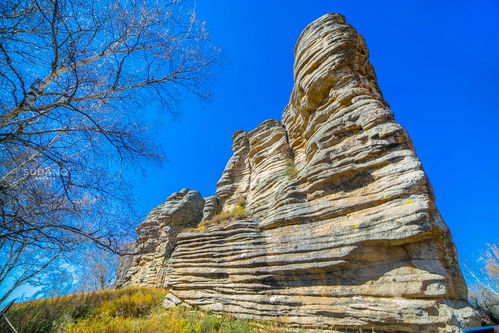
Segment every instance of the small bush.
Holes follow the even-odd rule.
[[[244,206],[238,205],[236,205],[230,213],[230,216],[236,219],[242,219],[247,217],[248,215]]]
[[[230,220],[231,216],[231,212],[221,212],[213,217],[212,220],[209,221],[209,225],[216,225],[226,221]]]
[[[185,232],[191,232],[195,233],[200,232],[208,232],[208,227],[214,225],[213,220],[202,220],[196,227],[187,229],[186,228]]]
[[[246,210],[245,205],[246,203],[244,198],[240,197],[236,199],[236,203],[232,209],[228,212],[222,212],[216,215],[210,220],[202,220],[196,227],[186,230],[189,232],[208,232],[208,227],[218,225],[222,225],[228,222],[239,220],[243,219],[248,217],[249,215]]]
[[[210,222],[214,225],[215,224],[219,224],[231,221],[233,221],[246,218],[248,215],[244,206],[236,203],[236,204],[232,209],[231,211],[227,212],[223,212],[213,217],[212,221]]]

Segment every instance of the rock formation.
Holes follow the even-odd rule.
[[[165,284],[166,271],[170,257],[177,244],[177,235],[187,227],[195,227],[201,220],[206,201],[200,196],[199,192],[182,189],[181,191],[174,193],[162,204],[151,211],[146,218],[136,229],[139,236],[135,242],[128,247],[127,252],[140,254],[126,256],[122,259],[118,268],[117,281],[117,286],[128,285],[136,285],[153,287]]]
[[[303,31],[295,48],[294,87],[281,121],[267,120],[250,132],[237,131],[233,137],[233,155],[217,185],[216,196],[203,200],[197,192],[183,190],[173,195],[164,204],[152,211],[138,229],[139,236],[133,247],[142,253],[122,261],[118,285],[152,285],[170,288],[171,294],[165,302],[173,306],[181,302],[208,310],[231,313],[240,317],[283,320],[290,324],[341,331],[356,329],[379,332],[458,332],[461,327],[476,324],[476,315],[467,302],[467,292],[450,234],[437,209],[431,187],[405,130],[396,122],[377,85],[364,40],[339,14],[320,17]],[[242,220],[231,219],[233,208],[243,206],[249,218]],[[218,223],[208,223],[211,218]]]

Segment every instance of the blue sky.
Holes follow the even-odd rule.
[[[213,42],[222,49],[222,64],[217,70],[216,81],[213,85],[214,101],[210,104],[203,104],[193,98],[186,98],[182,105],[182,115],[173,122],[163,115],[165,123],[150,139],[163,145],[169,162],[160,168],[151,169],[145,178],[137,178],[138,209],[144,214],[162,202],[173,192],[185,187],[199,191],[205,196],[213,194],[218,180],[231,154],[231,136],[238,129],[251,130],[266,119],[280,119],[292,89],[293,47],[300,33],[305,26],[323,14],[335,12],[343,14],[366,40],[381,89],[396,118],[407,130],[434,188],[439,209],[450,228],[461,259],[471,260],[486,243],[499,242],[499,149],[499,4],[498,0],[406,1],[246,1],[198,0],[195,5],[198,16],[207,23]]]

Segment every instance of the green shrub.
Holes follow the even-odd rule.
[[[222,225],[228,222],[239,220],[243,219],[248,217],[249,215],[246,210],[245,206],[245,202],[244,198],[236,198],[236,203],[232,209],[228,212],[222,212],[216,215],[210,220],[203,220],[194,228],[189,229],[185,231],[192,232],[207,232],[209,226]]]
[[[234,218],[237,219],[242,219],[247,217],[248,215],[246,211],[245,207],[244,207],[240,205],[236,205],[232,210],[229,215]]]
[[[232,221],[243,219],[249,216],[250,215],[246,212],[246,208],[243,205],[235,203],[237,204],[228,212],[222,212],[213,217],[214,218],[210,221],[212,225],[219,224]]]

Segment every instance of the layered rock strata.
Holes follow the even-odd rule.
[[[213,311],[228,312],[240,317],[284,320],[290,324],[341,331],[356,329],[379,332],[458,332],[460,327],[476,324],[474,312],[467,303],[467,292],[450,234],[436,207],[432,189],[406,132],[394,119],[377,85],[364,40],[339,14],[320,17],[303,31],[295,48],[294,87],[281,121],[267,120],[250,132],[237,131],[234,135],[233,153],[217,186],[216,195],[205,201],[198,195],[189,209],[177,203],[179,218],[157,212],[171,211],[169,201],[152,212],[139,228],[138,244],[151,250],[124,263],[122,285],[156,285],[170,288],[172,299]],[[197,230],[186,229],[204,219],[209,220],[220,211],[229,215],[236,205],[243,205],[250,216],[248,220],[227,222]]]
[[[165,202],[151,211],[137,229],[138,239],[127,247],[127,253],[137,253],[133,255],[128,255],[121,259],[117,271],[116,287],[134,285],[153,287],[163,286],[167,277],[166,272],[171,255],[176,246],[178,234],[187,227],[194,227],[202,220],[205,201],[198,192],[183,189],[180,191],[172,194]]]

